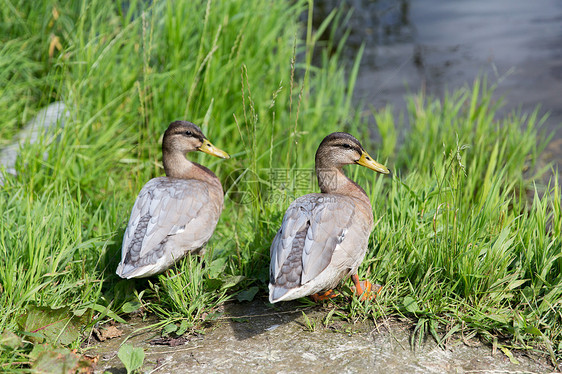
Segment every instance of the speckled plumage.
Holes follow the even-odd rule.
[[[117,274],[124,278],[146,277],[162,272],[190,252],[197,252],[207,243],[214,231],[223,207],[223,191],[219,180],[212,172],[200,165],[188,161],[183,155],[191,149],[184,144],[184,136],[197,145],[207,140],[195,125],[188,123],[176,123],[171,124],[164,139],[163,156],[167,174],[177,175],[181,177],[157,177],[147,182],[140,192],[133,207],[128,225],[123,238],[122,251],[122,260],[117,269]],[[171,136],[175,137],[172,148],[168,143]],[[189,130],[195,133],[187,137],[184,133]]]
[[[341,169],[343,165],[357,162],[364,152],[359,142],[347,133],[334,133],[326,137],[319,147],[316,159],[316,170],[322,193],[314,193],[299,197],[290,205],[285,214],[281,226],[272,243],[270,250],[271,259],[270,268],[270,302],[291,300],[334,288],[346,276],[355,274],[365,255],[369,237],[374,225],[371,204],[364,190],[344,175]]]

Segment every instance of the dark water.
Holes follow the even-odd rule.
[[[405,110],[404,95],[418,92],[423,87],[427,93],[439,97],[447,90],[451,91],[464,85],[471,85],[476,77],[487,74],[488,82],[498,84],[494,96],[506,98],[501,114],[520,108],[522,112],[531,112],[540,104],[540,114],[550,113],[544,128],[555,132],[555,137],[547,151],[557,160],[562,161],[562,0],[458,0],[454,1],[422,0],[409,1],[389,0],[370,1],[346,0],[342,5],[355,9],[350,21],[352,32],[348,45],[350,55],[364,42],[366,46],[355,94],[356,98],[376,108],[392,103],[397,112]],[[318,17],[322,16],[322,11],[342,2],[326,1],[320,6]]]

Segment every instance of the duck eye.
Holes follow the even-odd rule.
[[[342,147],[346,149],[351,149],[352,147],[348,144],[344,144],[346,143],[342,144]]]
[[[185,133],[186,136],[193,136],[193,133],[190,131],[188,129]]]

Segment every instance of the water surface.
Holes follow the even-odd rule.
[[[369,1],[361,0],[349,0],[344,2],[344,6],[356,9],[351,19],[352,35],[348,44],[348,53],[353,54],[361,43],[366,43],[366,50],[363,58],[355,95],[357,99],[378,109],[390,103],[399,112],[405,110],[404,96],[424,89],[430,95],[442,97],[444,92],[471,85],[478,76],[487,75],[489,83],[497,84],[495,98],[505,97],[505,104],[499,115],[519,109],[527,114],[540,105],[540,114],[550,114],[544,128],[555,133],[555,137],[548,150],[562,161],[562,0],[529,1],[525,0],[461,0],[451,1],[429,0],[404,1],[392,0]],[[327,0],[323,8],[329,8]],[[322,5],[318,17],[322,16]]]

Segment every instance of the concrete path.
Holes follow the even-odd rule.
[[[475,339],[462,342],[458,337],[450,341],[445,349],[439,347],[432,338],[426,338],[422,346],[413,350],[410,344],[411,329],[406,323],[395,321],[380,322],[376,327],[371,321],[354,324],[335,322],[324,328],[322,322],[329,310],[324,307],[316,307],[304,309],[310,323],[306,322],[298,303],[284,303],[274,308],[264,301],[255,301],[251,303],[230,303],[225,306],[223,318],[205,330],[204,334],[189,338],[182,345],[174,346],[150,345],[159,335],[157,331],[134,333],[134,330],[148,324],[137,319],[128,326],[118,326],[124,333],[121,337],[92,345],[90,353],[99,355],[100,360],[96,368],[97,372],[126,373],[116,354],[117,350],[127,336],[129,343],[144,349],[146,356],[142,372],[149,373],[368,373],[548,373],[555,372],[546,357],[514,352],[511,360],[499,350],[492,355],[492,348]]]

